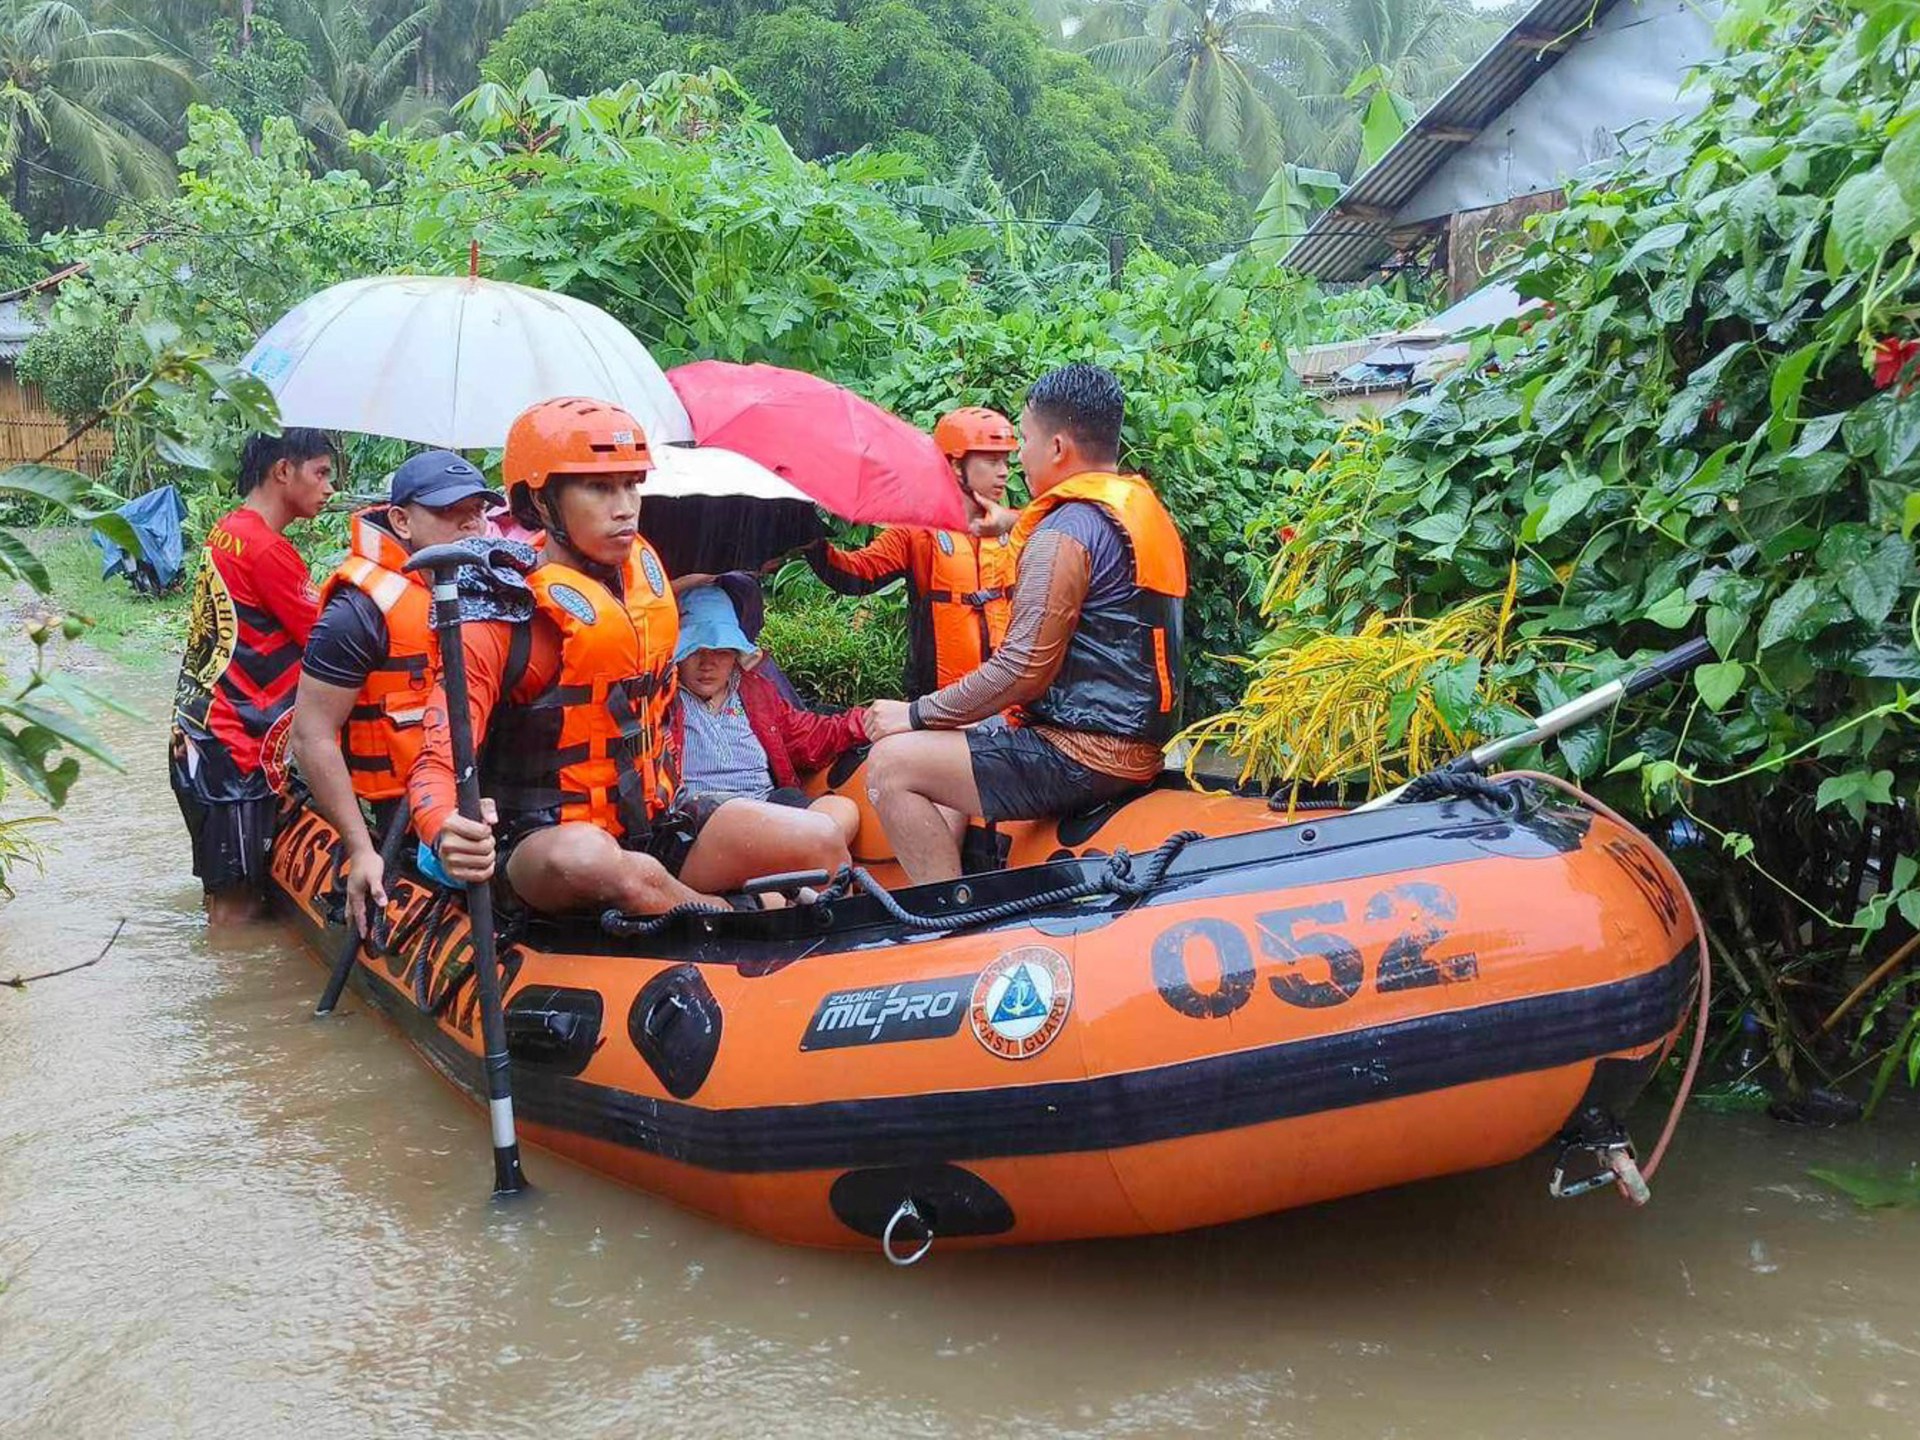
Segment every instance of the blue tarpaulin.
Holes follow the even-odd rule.
[[[172,586],[183,568],[184,546],[181,526],[188,509],[174,486],[168,485],[149,492],[121,506],[117,513],[129,523],[144,553],[134,556],[97,530],[92,537],[103,553],[103,579],[124,572],[137,589],[164,590]]]

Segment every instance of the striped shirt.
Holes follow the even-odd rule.
[[[739,693],[739,679],[737,671],[718,710],[682,687],[677,701],[682,707],[685,732],[682,785],[688,791],[710,795],[765,799],[773,789],[766,750],[752,729]]]

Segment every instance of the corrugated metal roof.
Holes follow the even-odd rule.
[[[1319,217],[1285,255],[1283,265],[1329,282],[1363,279],[1390,244],[1391,218],[1460,146],[1499,116],[1556,62],[1574,38],[1594,25],[1611,9],[1616,0],[1539,0],[1452,85],[1376,163],[1354,180],[1333,207]]]

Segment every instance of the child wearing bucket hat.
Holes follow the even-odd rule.
[[[850,845],[859,827],[858,805],[843,796],[825,796],[810,802],[800,788],[801,779],[866,740],[861,711],[816,714],[791,703],[771,676],[761,673],[763,656],[755,642],[759,628],[757,586],[748,575],[727,575],[714,584],[690,589],[680,596],[681,632],[676,653],[680,691],[671,718],[671,741],[680,755],[683,787],[689,792],[720,798],[739,796],[818,811],[833,817]],[[757,593],[740,607],[733,594],[743,581]],[[742,609],[750,612],[750,627],[742,624]]]

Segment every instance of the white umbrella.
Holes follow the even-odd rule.
[[[811,502],[810,497],[775,472],[747,457],[719,447],[690,448],[678,445],[652,445],[649,449],[654,467],[644,483],[642,495],[674,498],[706,496]]]
[[[283,423],[393,437],[453,449],[499,448],[514,417],[533,403],[562,396],[584,396],[616,403],[633,414],[654,446],[692,441],[692,427],[684,407],[645,347],[614,318],[592,305],[553,292],[472,277],[389,276],[343,282],[313,296],[290,311],[260,338],[241,364],[274,390]]]

